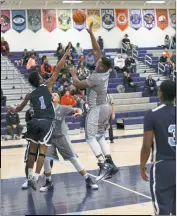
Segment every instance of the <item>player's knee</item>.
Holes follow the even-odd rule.
[[[103,134],[99,133],[101,134],[96,134],[96,138],[98,142],[99,141],[104,138],[104,134]]]
[[[93,136],[89,136],[86,140],[87,143],[90,144],[97,139]]]

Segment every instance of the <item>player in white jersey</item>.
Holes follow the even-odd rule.
[[[99,174],[96,180],[98,181],[102,179],[106,179],[117,173],[118,169],[113,162],[111,157],[110,148],[109,144],[105,141],[105,134],[109,126],[109,121],[111,114],[111,109],[107,101],[107,92],[109,76],[109,71],[111,68],[111,60],[105,57],[102,57],[101,51],[94,35],[92,31],[93,23],[91,23],[89,29],[87,29],[91,39],[92,43],[93,50],[97,60],[96,69],[89,77],[85,80],[80,81],[77,77],[76,72],[77,72],[75,68],[72,69],[72,73],[73,83],[76,87],[82,89],[87,88],[88,92],[87,99],[89,107],[90,108],[87,114],[85,127],[86,139],[92,150],[98,160],[98,164],[100,168]]]

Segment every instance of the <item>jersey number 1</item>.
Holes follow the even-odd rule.
[[[176,146],[176,125],[170,125],[168,128],[168,133],[172,133],[173,137],[168,137],[168,141],[169,145],[173,147]]]
[[[46,109],[46,106],[44,101],[44,97],[42,96],[38,98],[40,99],[39,100],[41,105],[41,109]]]

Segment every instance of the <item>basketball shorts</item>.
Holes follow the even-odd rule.
[[[26,164],[28,161],[30,150],[30,142],[28,141],[27,147],[25,152],[24,161]],[[38,147],[35,157],[35,163],[37,161],[39,148]]]
[[[92,138],[97,136],[98,135],[105,135],[107,130],[109,129],[109,121],[111,114],[111,106],[107,104],[99,106],[92,108],[88,111],[86,118],[85,131],[86,139],[92,139]]]
[[[55,160],[59,160],[58,154],[57,153],[57,149],[59,153],[60,153],[64,160],[68,160],[75,157],[78,157],[73,148],[69,137],[68,135],[62,135],[64,136],[59,136],[53,137],[52,135],[50,142],[50,146],[47,147],[46,158],[48,159]]]
[[[48,141],[50,140],[53,130],[53,129],[55,125],[55,121],[51,119],[38,119],[34,118],[28,122],[27,125],[27,131],[24,135],[25,139],[29,141],[31,141],[37,144],[43,144],[48,145]]]
[[[150,172],[150,187],[154,209],[156,215],[170,215],[170,212],[172,215],[176,215],[176,160],[172,160],[166,161],[168,160],[164,161],[161,161],[156,163],[152,165]]]

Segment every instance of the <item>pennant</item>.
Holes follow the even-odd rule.
[[[168,24],[168,16],[167,9],[156,9],[157,24],[158,27],[163,30],[167,28]]]
[[[85,22],[82,24],[78,24],[73,21],[73,27],[79,31],[81,31],[86,28],[86,22]],[[73,13],[78,9],[73,9],[72,13]],[[85,11],[85,9],[81,9],[84,11]]]
[[[63,29],[61,30],[66,31],[71,28],[71,10],[67,9],[63,10],[58,10],[57,12],[58,24],[58,28]]]
[[[89,26],[92,21],[93,23],[93,31],[98,31],[99,28],[101,28],[101,21],[100,10],[98,9],[87,9],[87,23]]]
[[[154,9],[143,9],[143,21],[144,27],[148,29],[149,30],[150,30],[155,27],[155,13]]]
[[[1,10],[1,32],[4,33],[10,29],[11,28],[10,17],[11,19],[10,14],[10,10]]]
[[[43,9],[43,26],[47,31],[52,32],[55,28],[56,30],[56,10],[54,9]]]
[[[109,31],[115,27],[114,11],[114,9],[101,9],[102,26],[102,27]]]
[[[35,34],[40,28],[41,30],[41,10],[35,9],[31,10],[27,10],[27,16],[28,24],[28,28],[34,32]]]
[[[26,27],[26,14],[25,10],[12,10],[12,28],[18,32],[21,33]]]
[[[138,30],[142,25],[142,20],[141,9],[130,9],[129,12],[130,21],[130,25],[133,29]]]
[[[128,26],[128,9],[115,9],[116,13],[116,26],[122,30],[123,32]]]
[[[169,9],[169,16],[171,25],[175,30],[176,28],[176,10],[174,9]]]

